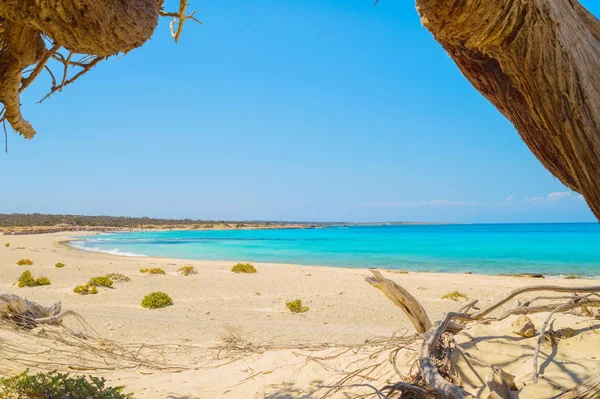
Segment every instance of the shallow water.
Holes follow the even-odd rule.
[[[138,255],[207,260],[230,260],[352,267],[362,268],[375,267],[421,271],[468,272],[488,274],[533,272],[549,275],[571,275],[600,276],[600,225],[593,223],[586,224],[485,224],[463,225],[405,225],[337,227],[318,229],[234,230],[182,231],[120,233],[84,237],[73,245],[85,249],[127,255]]]

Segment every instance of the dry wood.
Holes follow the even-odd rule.
[[[596,399],[600,398],[600,374],[596,374],[584,381],[580,384],[564,393],[555,399]]]
[[[372,277],[365,278],[367,282],[379,290],[396,305],[402,309],[416,329],[417,333],[426,333],[431,327],[431,322],[425,310],[419,302],[405,289],[391,280],[383,277],[379,271],[371,269]]]
[[[437,0],[417,0],[417,8],[422,18],[422,22],[453,59],[463,74],[483,96],[513,123],[525,143],[545,167],[565,185],[583,195],[596,217],[600,219],[600,163],[598,157],[600,148],[600,22],[576,0],[529,0],[525,1],[501,0],[494,1],[486,0],[457,1]]]

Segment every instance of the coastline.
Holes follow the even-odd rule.
[[[403,269],[375,267],[355,267],[348,265],[325,265],[304,263],[270,262],[250,260],[243,260],[258,264],[274,264],[304,267],[335,268],[358,270],[368,270],[372,269],[394,273],[434,273],[455,275],[470,275],[491,276],[508,277],[527,278],[536,280],[551,279],[551,280],[564,279],[600,280],[600,275],[589,275],[570,273],[553,274],[549,273],[524,271],[513,273],[478,273],[470,271],[462,272],[447,270],[415,270],[408,268]],[[238,259],[197,259],[149,255],[126,252],[121,252],[117,249],[109,250],[85,248],[80,246],[71,245],[72,242],[85,241],[85,238],[78,238],[70,237],[57,243],[65,248],[73,250],[85,252],[100,253],[111,256],[138,258],[150,258],[170,260],[184,261],[225,262],[233,264],[241,261]],[[87,234],[76,234],[88,236],[100,235],[105,232],[90,232],[86,231]]]
[[[207,357],[231,327],[239,329],[244,339],[253,343],[270,343],[274,348],[218,368],[177,373],[132,371],[94,372],[119,385],[126,385],[140,399],[162,399],[169,396],[196,398],[263,398],[278,388],[274,385],[293,382],[298,392],[310,396],[316,380],[333,382],[338,374],[313,363],[307,366],[305,356],[313,356],[310,351],[299,357],[299,349],[285,349],[290,345],[359,345],[372,338],[409,333],[413,329],[405,315],[381,293],[364,281],[370,274],[368,269],[265,263],[254,263],[259,273],[241,276],[230,272],[233,262],[188,260],[150,257],[128,257],[80,250],[64,244],[73,235],[55,234],[2,237],[11,247],[0,246],[0,292],[18,295],[47,306],[60,301],[63,309],[77,312],[102,338],[124,343],[191,345],[190,354],[179,354],[178,361],[199,365],[197,350]],[[439,320],[447,311],[456,311],[463,303],[441,298],[446,294],[458,290],[485,307],[516,288],[539,284],[541,280],[519,277],[453,273],[396,272],[382,269],[384,276],[402,285],[422,303],[432,320]],[[544,372],[549,376],[562,372],[560,362],[572,361],[585,366],[571,371],[582,379],[593,372],[595,362],[588,348],[600,345],[600,335],[590,330],[567,344],[566,358],[560,358],[563,348]],[[86,283],[89,278],[116,272],[128,276],[132,281],[115,284],[113,289],[100,288],[97,295],[80,296],[73,293],[73,287]],[[497,351],[500,344],[516,346],[500,349],[509,354],[513,349],[517,360],[524,350],[510,335],[510,320],[493,326],[493,331],[483,330],[479,334],[499,337],[491,348],[479,343],[481,350]],[[150,311],[139,306],[144,295],[155,291],[167,292],[173,299],[174,306]],[[47,276],[52,285],[32,288],[19,288],[14,284],[21,273],[28,268],[35,277]],[[286,300],[301,299],[310,310],[301,314],[291,314],[285,307]],[[22,371],[25,367],[0,355],[0,372],[11,373]],[[545,382],[528,388],[538,390],[526,397],[551,397],[552,387]],[[569,287],[594,285],[594,280],[557,279],[551,282]],[[167,274],[155,277],[140,273],[139,268],[163,268]],[[199,274],[184,277],[176,270],[185,265],[193,265]],[[77,330],[82,328],[75,319],[65,319],[66,326]],[[25,258],[32,259],[33,266],[17,266],[16,261]],[[557,326],[566,323],[571,315],[558,315]],[[532,319],[540,327],[546,315],[535,315]],[[250,368],[263,373],[248,380],[252,373],[240,371]],[[597,321],[576,321],[592,329]],[[527,377],[529,367],[524,371],[508,371]],[[55,268],[57,262],[65,263],[65,268]],[[406,355],[405,364],[412,358],[412,352]],[[535,346],[531,337],[527,348]],[[277,371],[269,372],[276,363]],[[354,357],[342,361],[351,363]]]

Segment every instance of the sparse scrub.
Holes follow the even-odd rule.
[[[256,269],[252,264],[248,263],[238,263],[232,267],[231,271],[238,274],[241,273],[257,273]]]
[[[110,288],[112,288],[113,282],[109,277],[105,276],[96,276],[98,277],[93,277],[89,280],[87,285],[92,286],[96,286],[96,287],[100,286]]]
[[[51,399],[55,398],[76,399],[133,399],[133,394],[123,394],[124,386],[111,387],[107,387],[105,379],[91,376],[72,376],[54,371],[35,374],[30,374],[28,370],[12,378],[6,378],[0,377],[0,399]]]
[[[186,276],[197,274],[197,270],[192,266],[185,266],[183,267],[177,270],[183,275]]]
[[[31,287],[42,286],[51,284],[50,280],[46,277],[40,277],[36,279],[34,278],[29,270],[25,270],[21,275],[18,280],[18,287],[22,288],[23,287]]]
[[[142,273],[147,273],[148,271],[148,269],[146,268],[142,268],[138,270]]]
[[[10,247],[10,243],[6,243],[4,244],[6,248]]]
[[[148,274],[153,275],[164,275],[167,273],[161,268],[152,268],[148,270]]]
[[[56,269],[57,268],[61,268],[65,267],[65,264],[60,262],[59,262],[55,264]]]
[[[259,292],[255,292],[255,296],[259,296],[262,294]]]
[[[305,306],[304,307],[301,299],[297,299],[290,301],[286,302],[286,307],[293,313],[303,313],[308,311],[310,309],[309,308]]]
[[[75,287],[74,292],[79,295],[97,294],[98,293],[97,286],[82,285]]]
[[[469,299],[467,295],[458,291],[454,291],[454,292],[449,293],[442,296],[442,299],[449,299],[455,301],[460,301],[458,300],[462,299],[468,300]]]
[[[22,259],[17,262],[17,265],[22,266],[29,266],[33,265],[33,262],[31,260],[27,259]]]
[[[162,292],[153,292],[153,293],[146,295],[143,300],[141,304],[142,307],[150,309],[163,308],[174,304],[172,300],[166,293]]]
[[[110,279],[114,282],[127,282],[131,280],[129,277],[124,275],[120,273],[110,273],[105,276]]]

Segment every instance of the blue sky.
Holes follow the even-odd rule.
[[[150,42],[120,59],[109,60],[76,83],[41,104],[36,104],[51,83],[44,76],[22,96],[23,112],[39,131],[31,142],[9,132],[9,153],[0,155],[3,171],[0,213],[25,212],[97,214],[239,220],[280,220],[512,222],[596,221],[583,200],[547,172],[527,149],[513,127],[464,79],[447,55],[421,25],[412,1],[382,0],[376,8],[371,0],[271,0],[214,2],[194,0],[191,5],[203,25],[187,24],[179,45],[171,41],[167,20],[162,21]],[[600,5],[590,0],[582,2],[598,16]],[[167,1],[167,7],[176,8],[175,1]]]

